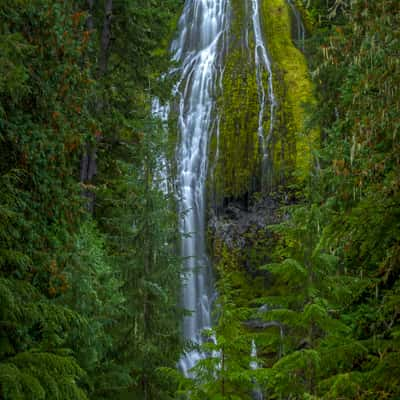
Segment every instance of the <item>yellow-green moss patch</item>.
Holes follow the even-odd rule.
[[[258,123],[258,96],[256,80],[253,67],[242,56],[241,52],[238,48],[232,52],[227,60],[225,73],[223,81],[223,91],[218,100],[218,109],[221,114],[219,149],[219,157],[216,170],[217,184],[217,190],[223,193],[224,197],[239,197],[249,191],[253,180],[259,175],[260,153],[257,133]]]
[[[287,154],[282,156],[281,151],[285,149],[279,136],[285,130],[284,138],[292,143],[292,150],[289,146],[289,152],[294,151],[294,173],[302,181],[308,174],[312,163],[311,147],[317,143],[318,132],[305,133],[304,126],[306,115],[304,104],[313,102],[312,86],[309,76],[306,61],[303,55],[293,44],[291,37],[291,23],[288,5],[285,0],[264,0],[261,5],[263,26],[269,52],[273,61],[274,79],[274,84],[277,88],[279,107],[278,111],[280,122],[279,131],[275,133],[275,145],[273,150],[274,164],[274,169],[279,171],[287,159],[292,158]]]
[[[262,150],[258,132],[260,104],[254,57],[254,38],[251,17],[251,3],[237,0],[231,2],[232,14],[230,41],[226,59],[221,91],[217,97],[217,112],[220,117],[219,139],[214,135],[211,141],[210,152],[210,162],[212,174],[209,184],[212,188],[213,197],[219,205],[221,200],[232,198],[240,199],[264,187],[266,191],[275,190],[276,186],[303,181],[309,173],[312,161],[311,149],[317,141],[318,132],[306,133],[304,127],[307,115],[304,104],[313,102],[312,86],[304,56],[293,44],[291,36],[291,20],[289,7],[285,0],[260,0],[262,24],[266,45],[272,61],[273,81],[274,91],[277,101],[275,113],[273,134],[268,149],[269,161],[262,178]],[[263,129],[266,136],[270,129],[270,110],[267,104],[263,121]],[[264,88],[268,88],[268,74],[265,70],[262,77]],[[213,158],[218,152],[218,160]]]

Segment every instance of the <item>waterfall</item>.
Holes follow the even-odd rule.
[[[252,21],[255,45],[254,55],[256,70],[256,75],[260,105],[258,123],[258,135],[262,150],[263,155],[262,164],[262,174],[264,175],[267,170],[271,167],[271,163],[269,159],[268,147],[271,140],[274,128],[275,115],[275,111],[277,104],[274,92],[272,68],[270,59],[262,32],[260,19],[259,0],[251,0],[252,6]],[[264,123],[267,101],[267,96],[268,94],[269,108],[269,119],[270,123],[268,132],[265,135],[264,128]],[[267,90],[264,86],[263,75],[265,71],[268,75],[268,81]],[[262,181],[265,182],[265,177],[262,176]]]
[[[296,44],[299,48],[301,50],[304,52],[305,32],[305,27],[303,23],[302,17],[299,11],[296,7],[292,0],[287,0],[288,3],[292,11],[294,19],[294,28],[295,32],[293,32],[293,35],[296,42]]]
[[[178,171],[178,186],[180,198],[180,213],[181,217],[180,228],[182,233],[181,246],[181,253],[185,261],[185,268],[183,290],[183,307],[191,312],[191,316],[184,316],[183,327],[184,338],[198,344],[202,343],[202,330],[211,327],[211,313],[212,281],[205,243],[205,184],[207,173],[208,144],[215,116],[214,114],[215,90],[218,84],[218,77],[222,74],[221,51],[228,22],[228,0],[187,0],[179,24],[179,37],[172,43],[173,58],[179,65],[180,78],[174,90],[179,104],[178,124],[180,139],[177,155]],[[183,355],[180,361],[180,366],[185,375],[190,375],[190,369],[204,356],[201,352],[194,350]]]
[[[250,367],[253,371],[258,369],[258,362],[256,361],[257,355],[257,348],[254,340],[252,340],[251,351],[251,356]],[[263,400],[264,398],[261,390],[257,383],[258,382],[255,382],[255,386],[253,390],[253,399],[256,400]]]

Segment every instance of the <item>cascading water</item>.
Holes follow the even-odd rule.
[[[156,174],[155,180],[158,186],[164,194],[168,194],[170,192],[169,181],[168,177],[170,176],[168,169],[168,164],[166,155],[163,152],[158,158],[158,165],[159,167]],[[169,103],[165,104],[161,104],[159,98],[155,97],[152,101],[152,115],[160,120],[162,124],[163,131],[168,133],[168,120],[170,112],[170,107]]]
[[[250,367],[253,371],[258,369],[258,362],[256,361],[257,355],[257,348],[254,340],[252,340],[251,349],[251,358]],[[264,398],[261,390],[256,382],[255,381],[255,386],[253,390],[253,399],[256,400],[264,400]]]
[[[172,43],[173,59],[180,64],[180,78],[175,90],[179,103],[179,115],[178,124],[180,136],[180,142],[177,156],[178,166],[178,185],[181,198],[180,202],[182,242],[181,253],[185,260],[185,269],[183,291],[183,306],[192,313],[184,318],[183,331],[185,339],[201,344],[202,340],[201,331],[211,326],[211,311],[212,281],[206,252],[205,239],[205,184],[207,173],[208,144],[214,118],[214,95],[221,69],[222,48],[228,21],[228,0],[187,0],[179,24],[179,38]],[[197,351],[191,351],[181,357],[180,366],[185,375],[190,375],[190,370],[203,355]]]
[[[211,176],[218,160],[219,152],[219,128],[221,120],[216,111],[215,102],[216,93],[223,88],[223,55],[227,46],[231,12],[229,0],[186,0],[183,12],[179,22],[179,36],[172,44],[173,60],[180,66],[171,71],[180,75],[174,90],[178,114],[179,145],[177,151],[179,206],[182,217],[180,225],[182,235],[181,244],[181,253],[185,261],[185,268],[182,298],[183,306],[192,313],[184,317],[183,332],[185,340],[199,344],[203,342],[202,331],[211,327],[212,280],[205,242],[205,185],[208,173],[208,146],[211,133],[216,133],[216,151],[214,157],[214,166],[211,166]],[[258,135],[262,156],[263,185],[268,182],[266,175],[271,174],[272,166],[270,143],[274,134],[276,111],[278,105],[274,91],[272,64],[262,29],[260,10],[260,0],[246,0],[246,9],[250,11],[246,17],[253,32],[252,39],[249,29],[245,29],[245,44],[250,47],[254,44],[254,61],[259,102],[258,119]],[[190,371],[204,355],[199,351],[193,350],[181,356],[180,367],[187,376],[191,376]],[[163,111],[158,104],[153,104],[162,118]],[[302,38],[303,26],[298,23],[299,38]],[[287,0],[290,6],[296,10],[291,0]]]
[[[273,82],[273,78],[271,62],[263,36],[261,27],[259,7],[259,0],[251,0],[252,10],[252,21],[254,36],[254,51],[256,71],[256,75],[260,105],[258,123],[258,133],[259,139],[263,153],[262,168],[263,175],[266,171],[270,166],[268,160],[269,155],[268,150],[269,142],[271,141],[274,128],[275,115],[275,111],[277,104],[274,92]],[[270,123],[267,135],[265,135],[264,128],[264,124],[267,101],[267,96],[268,94],[269,108],[269,119]],[[267,91],[264,85],[263,74],[267,73],[268,77],[268,84]],[[266,177],[262,176],[263,183]]]
[[[294,19],[294,29],[293,36],[295,40],[298,47],[304,52],[305,34],[305,28],[301,15],[299,11],[296,7],[292,0],[287,0],[288,3],[292,11]]]

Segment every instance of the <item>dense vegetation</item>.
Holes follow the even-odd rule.
[[[159,168],[157,161],[164,146],[159,123],[151,118],[151,96],[171,91],[160,86],[156,79],[168,67],[167,47],[182,3],[178,1],[90,1],[17,0],[0,2],[0,177],[1,181],[0,232],[0,399],[59,399],[162,398],[167,386],[157,378],[157,368],[163,366],[173,367],[180,354],[179,313],[176,306],[179,294],[179,261],[175,254],[176,218],[171,198],[157,183]]]
[[[169,68],[168,48],[183,1],[173,0],[86,0],[0,0],[0,400],[167,399],[252,399],[342,399],[367,400],[400,398],[400,99],[400,4],[398,0],[296,0],[308,30],[305,52],[314,86],[313,99],[303,57],[290,46],[288,16],[282,0],[263,1],[263,14],[275,20],[266,29],[271,52],[282,69],[282,79],[275,82],[287,101],[280,106],[277,132],[293,137],[303,128],[306,113],[309,117],[300,143],[319,143],[311,150],[301,145],[290,154],[290,174],[301,176],[300,181],[283,179],[266,196],[280,201],[281,208],[276,213],[281,222],[246,236],[247,249],[232,249],[215,237],[213,242],[218,295],[215,327],[208,334],[216,337],[203,346],[211,355],[197,364],[195,380],[182,377],[175,367],[182,350],[179,301],[181,264],[177,249],[178,222],[174,195],[161,185],[160,157],[170,152],[161,123],[151,115],[151,98],[168,98],[171,83],[157,79]],[[251,176],[259,172],[257,148],[241,146],[256,139],[255,80],[244,60],[249,51],[235,48],[228,54],[224,88],[217,101],[217,108],[230,111],[222,117],[221,163],[217,165],[216,195],[230,200],[252,191]],[[250,203],[259,201],[266,194],[252,192]],[[287,175],[279,170],[284,158],[277,161],[276,175]],[[251,353],[252,341],[257,346],[257,358]],[[302,65],[294,71],[290,63]],[[238,19],[234,29],[242,29]]]

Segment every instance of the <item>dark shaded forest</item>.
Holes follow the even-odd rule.
[[[179,143],[174,112],[167,124],[152,113],[152,99],[169,102],[176,77],[168,72],[175,67],[169,51],[184,4],[182,0],[0,0],[0,400],[168,399],[365,400],[400,399],[400,17],[399,0],[292,0],[301,14],[307,33],[302,52],[311,78],[305,98],[290,90],[291,71],[285,46],[280,48],[273,22],[281,18],[281,0],[260,0],[266,17],[265,32],[276,60],[277,93],[287,100],[279,104],[276,146],[295,130],[304,111],[304,133],[291,148],[290,160],[274,161],[276,181],[266,189],[249,184],[258,180],[259,158],[239,151],[257,129],[249,123],[234,134],[236,116],[251,122],[239,80],[254,88],[239,50],[230,58],[224,83],[231,90],[219,98],[219,107],[227,109],[221,139],[224,164],[216,169],[220,203],[216,207],[208,193],[208,217],[214,213],[225,222],[235,213],[248,216],[257,207],[272,215],[244,232],[240,247],[234,240],[226,241],[210,223],[207,235],[215,273],[214,327],[206,332],[201,351],[209,354],[194,367],[194,378],[185,376],[176,367],[183,352],[193,346],[182,338],[182,319],[189,311],[181,307],[182,263],[179,247],[179,215],[175,190],[175,148]],[[164,174],[164,158],[170,175],[166,184]],[[311,138],[306,157],[303,146]]]
[[[164,144],[159,122],[151,117],[150,95],[168,93],[170,88],[160,88],[156,79],[169,65],[168,45],[181,4],[175,1],[28,1],[0,2],[1,37],[0,42],[0,147],[1,151],[0,264],[0,399],[98,399],[123,398],[129,392],[136,398],[160,398],[169,386],[158,379],[156,370],[160,365],[174,367],[180,351],[179,320],[179,261],[175,249],[177,231],[174,208],[168,195],[162,193],[152,182],[157,170],[157,159]]]

